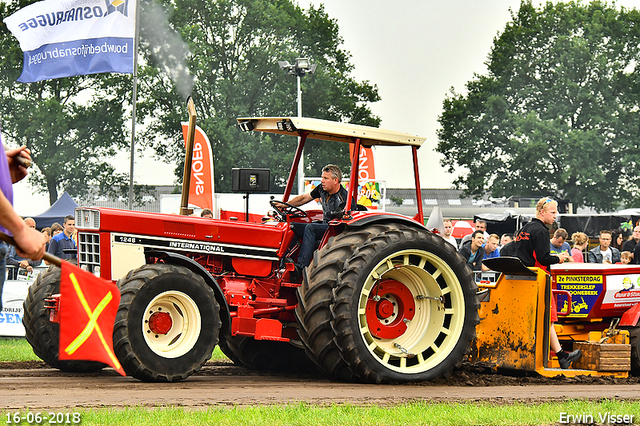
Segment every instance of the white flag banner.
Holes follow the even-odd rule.
[[[18,81],[27,83],[50,79],[80,75],[109,72],[133,73],[133,64],[136,4],[136,0],[44,0],[25,7],[3,20],[9,29],[18,40],[24,53],[23,71]]]

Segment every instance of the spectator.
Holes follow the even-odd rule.
[[[588,249],[589,242],[589,238],[585,233],[581,232],[575,232],[572,236],[572,241],[574,246],[571,250],[571,254],[573,262],[584,263],[584,257],[583,253]]]
[[[482,246],[483,250],[483,260],[501,256],[498,249],[499,239],[500,237],[496,234],[490,234],[490,235],[485,244]],[[484,271],[489,271],[490,269],[483,264],[481,269]]]
[[[566,241],[568,238],[568,234],[566,230],[562,228],[558,228],[555,232],[553,236],[550,240],[550,253],[553,255],[557,255],[561,253],[566,253],[570,255],[571,251],[571,247]],[[569,261],[573,260],[570,257]]]
[[[507,233],[506,233],[501,236],[499,248],[500,250],[507,244],[513,241],[513,234]]]
[[[624,264],[629,264],[631,261],[632,253],[631,253],[628,251],[625,251],[621,252],[621,259],[619,263]]]
[[[21,256],[17,254],[16,248],[14,246],[10,246],[9,250],[6,256],[6,265],[24,269],[29,272],[33,272],[33,267],[39,266],[41,264],[41,260],[35,261]]]
[[[490,235],[486,232],[487,226],[487,225],[485,221],[480,219],[477,219],[475,223],[475,230],[478,231],[482,231],[483,233],[483,238],[486,240],[489,236]],[[461,247],[471,240],[473,234],[469,234],[464,237],[463,238],[461,242]]]
[[[51,229],[50,227],[46,227],[42,229],[41,232],[44,236],[45,240],[45,247],[48,249],[50,238],[51,240]]]
[[[7,254],[5,259],[7,264],[5,265],[17,267],[13,272],[12,279],[16,279],[17,275],[16,273],[18,268],[26,269],[29,273],[33,271],[33,267],[41,265],[41,260],[32,260],[25,257],[19,255],[16,250],[15,246],[10,246]],[[26,226],[32,229],[36,228],[35,220],[31,218],[25,218],[24,222]]]
[[[478,230],[472,233],[471,236],[470,243],[464,245],[460,248],[459,253],[464,257],[467,262],[467,265],[474,271],[482,271],[482,262],[484,251],[482,248],[484,241],[484,235],[482,231]]]
[[[542,198],[536,203],[536,217],[522,227],[516,234],[515,240],[517,257],[521,259],[525,266],[534,266],[542,269],[549,273],[550,265],[564,262],[569,257],[568,253],[560,253],[554,256],[550,253],[548,225],[555,223],[557,215],[557,202],[549,198]],[[580,358],[582,353],[579,349],[569,353],[565,352],[560,344],[553,323],[558,320],[555,298],[551,297],[551,324],[549,328],[549,341],[551,348],[555,353],[562,369],[569,368],[572,362]]]
[[[76,249],[77,247],[73,238],[72,238],[75,232],[75,219],[73,215],[69,215],[64,218],[63,232],[57,234],[51,238],[48,252],[62,259],[75,259],[77,255],[69,253],[65,253],[64,250],[69,249]]]
[[[599,234],[600,245],[591,250],[587,254],[589,263],[603,263],[614,264],[620,261],[620,252],[616,248],[610,247],[612,240],[612,232],[609,230],[602,230]]]
[[[619,230],[615,230],[613,231],[612,232],[612,241],[611,246],[612,248],[616,248],[618,251],[622,251],[622,249],[624,242],[624,238],[621,231]]]
[[[444,232],[443,239],[453,245],[456,249],[457,251],[458,247],[457,244],[457,240],[452,236],[452,232],[453,228],[452,221],[449,219],[445,219],[443,220],[444,228]]]
[[[515,241],[511,241],[503,246],[500,250],[500,256],[503,257],[516,257],[516,251],[515,253],[516,246]]]
[[[25,226],[26,225],[32,229],[36,229],[36,223],[34,219],[30,217],[28,217],[24,219]]]
[[[636,226],[633,230],[631,237],[623,244],[622,251],[628,251],[632,253],[632,259],[635,259],[635,256],[633,254],[634,251],[636,246],[640,240],[640,226]],[[638,262],[634,260],[634,263],[638,263]]]
[[[206,208],[208,209],[203,209],[201,213],[201,217],[208,218],[213,218],[213,213],[210,209]]]
[[[58,222],[54,222],[51,227],[51,237],[53,237],[62,232],[63,232],[64,228]]]

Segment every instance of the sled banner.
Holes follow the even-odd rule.
[[[111,282],[97,277],[68,262],[62,262],[60,288],[61,299],[59,339],[59,360],[77,360],[102,362],[111,366],[122,375],[126,375],[114,352],[112,335],[116,316],[120,300],[120,293],[116,285]]]
[[[51,79],[81,75],[110,72],[133,73],[133,65],[136,4],[135,0],[44,0],[25,7],[3,20],[7,27],[18,40],[24,56],[23,71],[18,81],[28,83]]]
[[[192,205],[204,209],[209,209],[213,211],[214,179],[214,173],[213,156],[208,138],[204,131],[198,126],[196,126],[192,160],[191,175],[188,203]],[[184,140],[186,145],[187,134],[188,130],[188,123],[183,122],[182,127]]]

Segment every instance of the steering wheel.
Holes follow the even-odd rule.
[[[269,203],[276,213],[277,219],[283,222],[287,220],[287,216],[294,218],[300,218],[307,217],[307,213],[299,208],[288,203],[281,201],[274,200],[270,200]]]

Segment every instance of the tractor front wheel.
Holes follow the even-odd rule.
[[[153,264],[144,266],[129,273],[117,283],[121,291],[121,300],[114,328],[114,345],[116,354],[126,373],[143,381],[162,381],[171,382],[187,378],[199,369],[211,356],[218,339],[221,322],[219,314],[220,309],[212,290],[205,282],[203,278],[185,267],[165,264]]]

